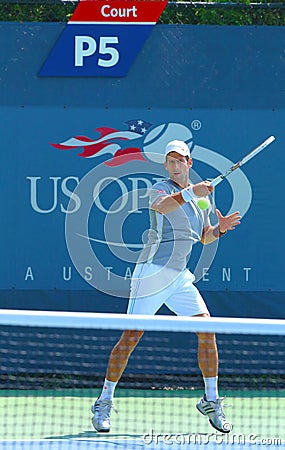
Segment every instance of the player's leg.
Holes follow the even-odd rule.
[[[231,426],[226,420],[222,409],[221,400],[218,393],[218,354],[215,336],[213,333],[198,333],[198,361],[199,367],[202,373],[205,387],[205,395],[196,406],[202,414],[207,415],[212,426],[222,432],[230,432]],[[169,308],[178,315],[191,316],[199,316],[206,317],[210,315],[203,299],[199,291],[193,284],[196,277],[187,270],[182,273],[177,282],[177,290],[170,300],[166,303]]]
[[[124,331],[120,339],[111,352],[106,372],[103,388],[101,394],[93,405],[91,409],[94,415],[92,419],[93,426],[97,431],[106,432],[110,431],[110,417],[113,406],[113,398],[116,386],[124,371],[130,356],[142,337],[143,331],[129,331]],[[163,290],[154,282],[157,281],[161,286],[161,280],[158,281],[160,269],[149,264],[141,264],[136,266],[132,279],[131,286],[131,293],[127,311],[128,314],[145,314],[154,315],[164,302],[163,295]],[[152,290],[150,291],[150,284]]]
[[[154,315],[162,305],[167,294],[165,289],[161,288],[161,282],[156,283],[158,277],[161,280],[159,267],[149,264],[141,264],[136,267],[133,275],[131,285],[131,293],[126,314],[135,314]],[[121,377],[128,362],[129,357],[139,342],[143,334],[143,331],[132,331],[124,331],[119,341],[113,349],[110,356],[106,374],[106,379],[113,383],[117,383]],[[104,387],[103,391],[102,395],[104,395]],[[151,285],[151,291],[149,285]]]
[[[137,331],[125,330],[120,339],[111,352],[107,368],[105,380],[101,394],[95,402],[91,409],[93,414],[92,422],[95,429],[99,432],[109,432],[111,426],[110,422],[111,410],[113,409],[116,411],[113,405],[113,397],[116,386],[123,373],[132,352],[139,342],[143,334],[143,331]]]
[[[214,333],[197,333],[198,337],[198,364],[203,376],[205,391],[204,395],[196,405],[198,410],[204,415],[208,417],[210,423],[214,428],[223,433],[229,433],[233,426],[226,420],[222,405],[222,400],[224,399],[219,397],[218,388],[218,353],[215,335]],[[207,317],[209,314],[198,314],[197,316]]]
[[[205,387],[205,392],[207,399],[211,401],[215,401],[219,398],[218,389],[218,354],[215,335],[214,333],[197,333],[198,339],[198,364],[203,376]],[[199,316],[206,317],[210,314],[198,314],[194,316]]]
[[[130,356],[132,352],[135,348],[143,335],[143,331],[137,331],[125,330],[120,339],[113,349],[110,355],[107,369],[106,374],[106,379],[113,383],[117,383],[121,377],[123,373],[128,362]],[[113,392],[109,392],[104,385],[103,390],[100,398],[113,397]]]

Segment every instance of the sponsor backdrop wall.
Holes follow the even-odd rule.
[[[284,200],[285,46],[284,29],[276,27],[222,27],[178,25],[156,25],[124,77],[76,77],[38,76],[64,27],[60,24],[2,24],[0,28],[1,200],[1,244],[0,307],[24,309],[125,312],[131,272],[148,228],[147,190],[155,180],[166,177],[161,157],[165,143],[174,138],[184,139],[190,144],[194,161],[192,179],[213,178],[270,135],[275,135],[276,142],[217,187],[213,200],[224,215],[237,209],[243,214],[242,224],[220,240],[219,244],[205,248],[197,243],[189,267],[196,274],[197,285],[202,292],[213,315],[284,318],[285,314],[283,262],[284,254]]]

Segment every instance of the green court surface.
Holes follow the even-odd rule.
[[[63,390],[3,390],[0,394],[0,449],[25,449],[34,448],[48,449],[60,448],[64,450],[72,447],[66,443],[75,442],[83,449],[89,443],[96,444],[96,450],[122,448],[171,448],[183,448],[184,444],[189,447],[189,443],[202,449],[204,445],[208,449],[223,446],[241,448],[257,445],[273,450],[284,447],[285,437],[285,391],[228,391],[224,403],[232,406],[224,409],[226,416],[234,425],[233,431],[228,435],[222,435],[210,426],[207,419],[196,410],[196,403],[202,395],[202,391],[180,390],[141,390],[117,389],[114,403],[118,413],[112,412],[112,428],[109,434],[98,433],[92,428],[90,407],[99,394],[99,390],[75,390],[67,389]]]

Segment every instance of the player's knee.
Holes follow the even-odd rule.
[[[199,332],[198,334],[197,332],[198,340],[199,344],[202,344],[210,346],[211,344],[212,346],[216,345],[216,338],[214,333],[203,333]]]
[[[126,330],[123,334],[118,344],[119,344],[120,348],[125,351],[132,351],[136,346],[139,342],[144,333],[144,331],[140,331],[136,330],[137,331],[130,330]]]

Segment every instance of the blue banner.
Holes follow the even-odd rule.
[[[127,111],[118,119],[116,111],[99,111],[100,121],[95,122],[88,109],[81,108],[79,118],[77,110],[33,107],[21,109],[2,108],[6,121],[17,124],[17,135],[21,137],[19,146],[2,154],[2,166],[9,169],[3,172],[5,214],[2,218],[2,253],[5,264],[0,274],[2,288],[15,287],[19,289],[89,289],[93,286],[119,295],[128,290],[130,274],[143,243],[144,231],[148,229],[147,190],[154,182],[167,176],[160,156],[166,142],[177,136],[191,142],[194,162],[191,177],[193,181],[217,176],[252,149],[271,133],[275,134],[277,141],[215,188],[216,206],[225,214],[238,209],[242,215],[242,225],[219,241],[218,247],[196,245],[189,267],[195,272],[201,288],[217,291],[227,289],[235,291],[282,291],[284,286],[281,274],[283,242],[278,242],[281,206],[274,193],[282,190],[282,178],[276,175],[284,161],[282,127],[284,112],[228,111],[199,111],[198,115],[183,110],[176,114],[176,122],[166,122],[172,111]],[[8,150],[11,138],[9,134],[3,133],[2,145]],[[243,133],[249,121],[252,129]],[[130,131],[139,120],[137,131]],[[75,137],[75,133],[86,133]]]

